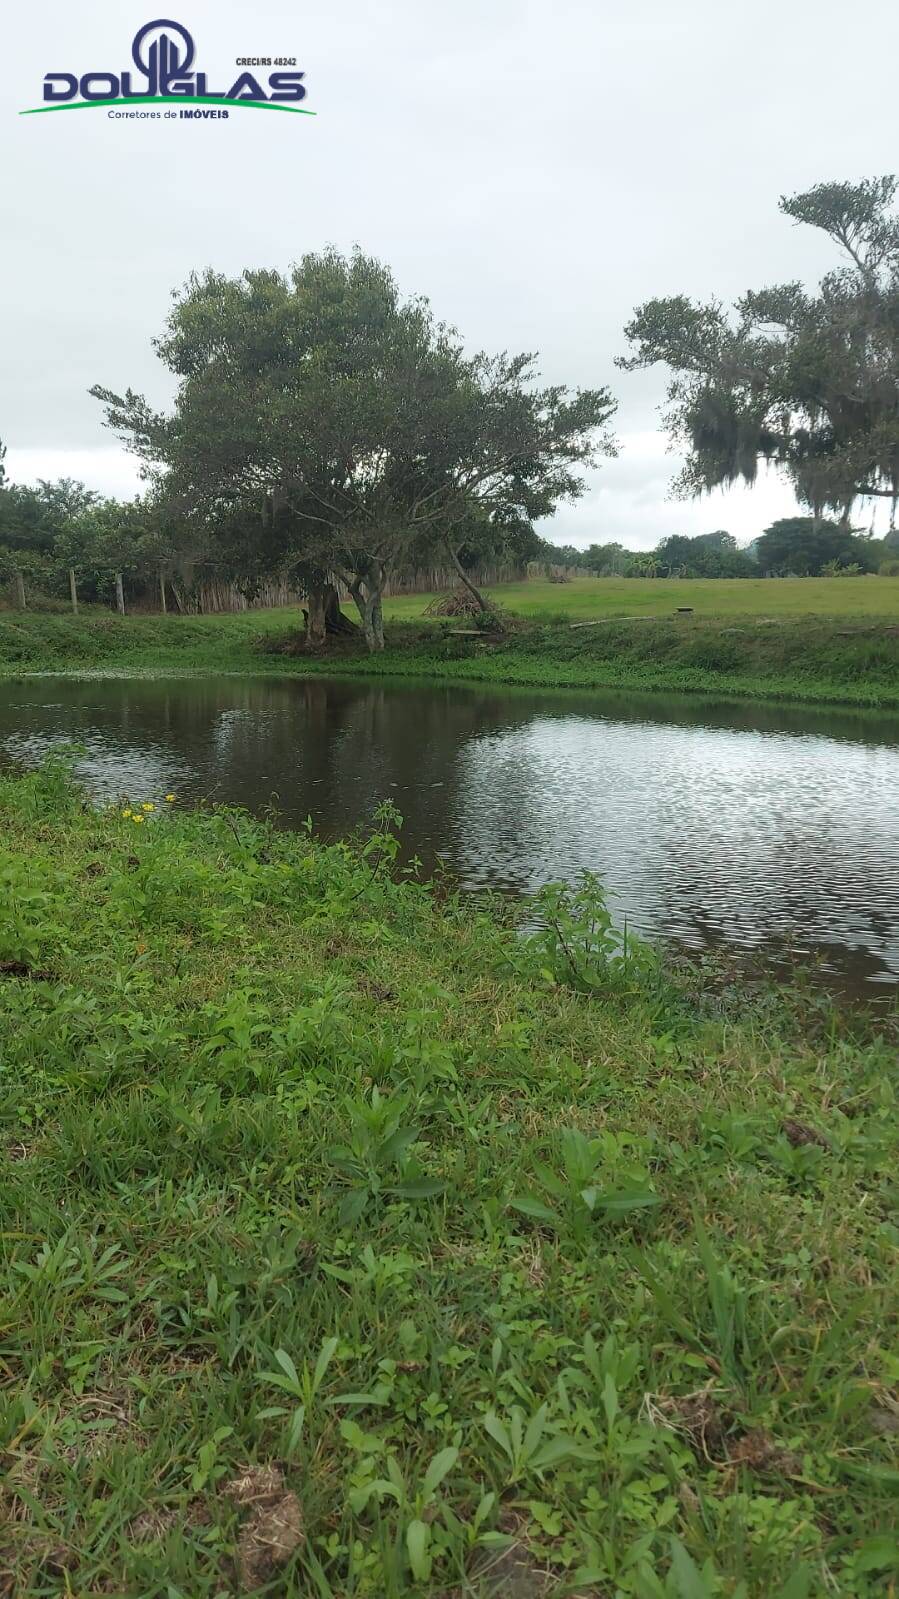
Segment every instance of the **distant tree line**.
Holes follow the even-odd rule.
[[[739,548],[731,533],[720,531],[695,536],[673,535],[661,540],[652,551],[630,551],[619,543],[592,544],[586,550],[555,552],[567,563],[600,576],[679,578],[747,578],[881,572],[891,575],[899,560],[899,530],[879,540],[827,519],[799,517],[778,520],[747,547]]]
[[[130,605],[185,613],[237,597],[243,603],[281,603],[303,587],[300,572],[292,589],[278,586],[266,562],[248,570],[246,545],[236,530],[231,547],[218,540],[200,545],[166,516],[162,503],[138,499],[130,503],[101,498],[70,478],[23,487],[3,481],[3,451],[0,445],[0,581],[22,606],[33,603],[37,595],[70,604]],[[535,573],[573,572],[601,577],[678,578],[745,578],[879,573],[899,576],[899,529],[878,540],[831,520],[799,517],[780,519],[742,550],[729,532],[668,536],[649,551],[630,551],[618,541],[587,546],[557,545],[539,537],[527,523],[507,530],[503,541],[474,539],[458,548],[458,560],[469,580],[487,561],[499,559]],[[396,582],[415,581],[415,568],[397,568]]]
[[[110,604],[123,608],[125,591],[152,594],[153,602],[163,610],[179,592],[179,562],[182,556],[177,529],[168,523],[159,506],[138,498],[128,504],[100,496],[73,479],[64,478],[54,482],[40,480],[36,486],[12,484],[5,478],[4,449],[0,444],[0,584],[12,589],[17,603],[24,608],[36,595],[67,600],[76,611],[79,603]]]

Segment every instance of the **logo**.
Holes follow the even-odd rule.
[[[181,105],[180,115],[194,117],[229,114],[192,110],[191,104],[250,107],[309,115],[316,114],[297,104],[305,98],[304,72],[293,70],[268,73],[265,88],[255,73],[244,69],[227,91],[210,90],[206,72],[193,70],[196,52],[193,36],[177,21],[158,19],[141,26],[133,41],[131,54],[136,71],[89,71],[79,75],[69,72],[46,72],[43,84],[43,104],[19,113],[24,115],[63,110],[154,104]],[[296,68],[295,58],[281,57],[239,58],[237,66],[259,65]]]
[[[132,55],[135,65],[148,79],[147,96],[167,92],[170,84],[189,71],[195,56],[194,40],[186,30],[175,22],[157,21],[143,25],[135,37],[132,47]],[[178,43],[170,39],[168,32],[163,31],[159,38],[150,38],[158,29],[171,29],[183,46],[183,56],[179,55]]]

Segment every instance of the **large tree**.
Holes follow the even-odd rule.
[[[870,497],[891,501],[894,512],[899,493],[899,219],[893,209],[898,180],[885,177],[854,183],[828,182],[779,202],[784,216],[822,230],[842,252],[845,262],[827,275],[813,294],[796,281],[746,293],[730,316],[718,301],[702,305],[682,296],[652,300],[639,307],[625,331],[635,353],[617,363],[628,371],[664,362],[671,371],[666,421],[671,437],[688,458],[675,490],[687,497],[741,479],[752,483],[761,460],[775,462],[790,478],[799,499],[820,518],[826,509],[838,513],[847,524],[853,503]]]
[[[91,391],[106,404],[109,423],[141,458],[171,503],[210,522],[239,513],[256,518],[257,546],[273,550],[273,559],[340,575],[357,603],[369,648],[383,647],[381,600],[387,577],[424,539],[443,546],[457,564],[472,527],[548,513],[557,500],[581,492],[580,470],[615,448],[604,429],[616,406],[605,388],[568,394],[561,386],[537,387],[533,356],[467,356],[455,331],[436,322],[425,299],[402,299],[389,269],[369,256],[331,251],[304,257],[288,276],[253,270],[233,280],[212,272],[191,279],[175,302],[157,352],[180,379],[173,415],[161,416],[130,390],[123,397],[99,387]]]
[[[849,529],[831,520],[818,520],[808,517],[794,517],[777,520],[757,539],[756,550],[759,571],[764,575],[818,576],[826,569],[853,568],[866,572],[876,570],[877,562],[872,553],[873,541],[860,537]]]

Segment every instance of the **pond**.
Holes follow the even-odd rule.
[[[404,814],[404,848],[430,868],[441,857],[464,885],[519,895],[590,868],[604,882],[617,917],[637,930],[694,950],[721,947],[781,962],[792,949],[820,958],[837,987],[873,994],[899,982],[899,719],[894,715],[600,693],[559,693],[415,682],[312,678],[37,679],[0,685],[0,753],[31,763],[60,741],[76,741],[86,748],[78,772],[97,798],[157,799],[172,790],[182,802],[218,801],[242,805],[259,814],[274,805],[287,826],[310,816],[324,835],[343,835],[368,819],[379,800],[392,799]]]

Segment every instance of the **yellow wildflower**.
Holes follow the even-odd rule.
[[[138,814],[134,814],[131,818],[134,824],[143,824],[145,819],[143,815]]]
[[[169,803],[175,803],[175,795],[171,793],[165,795],[165,801]]]
[[[132,814],[131,808],[126,808],[122,810],[121,815],[126,818],[130,817]]]
[[[149,813],[154,811],[156,807],[154,803],[148,802],[144,802],[141,807],[144,812]]]

